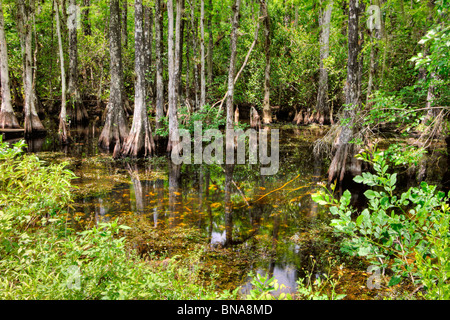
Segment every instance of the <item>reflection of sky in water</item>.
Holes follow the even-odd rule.
[[[215,222],[213,224],[213,230],[211,234],[211,243],[212,245],[217,244],[224,244],[226,239],[226,231],[224,230],[221,232],[215,230],[220,230]]]

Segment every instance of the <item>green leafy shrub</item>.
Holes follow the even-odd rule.
[[[360,213],[350,206],[351,193],[346,190],[340,200],[335,199],[331,193],[320,192],[313,195],[313,200],[322,205],[330,205],[330,212],[337,217],[330,222],[335,231],[344,236],[341,246],[341,250],[349,254],[367,258],[371,263],[379,268],[388,268],[392,270],[394,275],[390,279],[389,285],[395,285],[407,276],[414,282],[424,279],[424,269],[419,270],[417,264],[417,257],[421,257],[422,265],[430,259],[438,259],[438,252],[434,249],[435,239],[446,239],[449,234],[448,216],[449,212],[448,207],[445,203],[448,199],[443,192],[436,192],[436,187],[423,182],[417,187],[413,187],[399,195],[395,192],[397,180],[397,174],[388,172],[389,168],[385,155],[381,152],[374,151],[372,154],[364,152],[357,156],[361,159],[372,164],[375,173],[365,172],[354,178],[355,182],[365,184],[371,188],[364,193],[368,201],[368,207]]]

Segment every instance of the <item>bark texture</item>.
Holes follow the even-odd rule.
[[[114,155],[116,156],[120,150],[122,144],[128,135],[128,127],[124,109],[122,105],[124,100],[123,85],[122,63],[121,50],[121,37],[119,20],[119,0],[110,0],[110,30],[109,34],[110,38],[110,76],[111,80],[110,85],[110,96],[106,111],[106,115],[105,124],[99,138],[99,143],[100,147],[111,150],[114,149]]]
[[[4,29],[4,18],[2,4],[2,0],[0,0],[0,70],[1,96],[0,123],[0,128],[18,128],[20,127],[12,106],[11,92],[10,87],[9,74],[8,57],[6,39]]]
[[[61,109],[59,117],[59,126],[58,133],[59,139],[62,144],[66,144],[70,141],[69,132],[66,120],[67,120],[66,97],[66,82],[65,67],[63,47],[61,33],[61,26],[59,12],[59,7],[57,2],[58,1],[54,0],[56,13],[55,15],[56,23],[56,28],[58,40],[59,56],[60,61],[61,79]]]
[[[346,173],[353,175],[359,174],[361,170],[361,164],[354,157],[357,151],[355,145],[350,143],[354,136],[354,133],[357,129],[357,125],[354,121],[359,106],[358,95],[358,73],[360,70],[358,60],[359,47],[358,40],[358,15],[357,0],[350,0],[349,11],[348,36],[348,53],[347,72],[346,95],[346,106],[344,110],[342,118],[346,120],[344,124],[340,124],[340,131],[333,145],[333,151],[334,155],[328,171],[328,182],[331,183],[335,178],[341,183]]]
[[[270,104],[270,71],[271,67],[270,54],[271,36],[270,29],[270,19],[267,6],[267,0],[261,0],[260,5],[261,15],[263,16],[264,34],[264,49],[265,55],[264,88],[263,113],[263,123],[267,124],[272,122],[272,114]]]
[[[68,20],[69,42],[69,67],[68,88],[69,102],[70,100],[69,109],[69,115],[71,120],[75,123],[82,123],[88,121],[88,116],[87,111],[83,104],[78,85],[78,60],[77,17],[77,9],[76,0],[69,0],[69,13]]]
[[[34,65],[33,65],[32,42],[32,28],[34,20],[35,0],[19,0],[18,5],[20,17],[19,22],[20,37],[23,56],[23,64],[24,94],[25,98],[24,105],[24,122],[25,136],[30,136],[45,131],[45,129],[38,116],[36,108],[35,77],[33,70]]]
[[[163,77],[162,54],[162,46],[163,24],[163,15],[161,9],[161,0],[155,0],[155,47],[156,69],[156,113],[155,111],[156,130],[163,128],[162,127],[162,119],[164,116],[164,88]],[[156,138],[157,142],[159,140],[159,136],[157,134]]]
[[[169,81],[168,85],[169,115],[169,139],[167,147],[167,152],[171,152],[177,154],[179,154],[181,150],[181,147],[179,143],[180,138],[178,128],[177,103],[177,97],[176,93],[177,83],[176,62],[174,51],[174,9],[173,0],[168,0],[167,4],[168,18],[168,59]],[[180,6],[179,0],[177,0],[177,6]]]
[[[121,153],[122,156],[138,157],[142,155],[146,157],[151,155],[155,149],[155,144],[153,140],[150,124],[148,118],[146,106],[146,99],[145,66],[145,52],[144,48],[145,44],[145,40],[143,32],[143,9],[142,0],[135,0],[135,72],[136,76],[135,89],[135,103],[133,120],[130,132],[124,143]]]

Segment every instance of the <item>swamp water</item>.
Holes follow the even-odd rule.
[[[60,147],[51,137],[28,141],[29,151],[36,152],[40,158],[49,161],[67,161],[78,178],[72,182],[77,187],[72,216],[86,224],[109,220],[119,217],[124,219],[126,224],[136,229],[133,235],[135,246],[143,253],[155,252],[159,256],[171,256],[195,249],[195,244],[201,244],[200,261],[205,279],[214,274],[216,284],[222,289],[242,288],[243,293],[251,289],[249,273],[274,276],[284,287],[277,292],[296,292],[298,277],[305,277],[306,269],[314,278],[337,268],[342,261],[334,238],[328,225],[331,218],[327,209],[319,206],[311,200],[310,194],[320,189],[326,179],[327,163],[313,155],[312,143],[327,132],[325,128],[311,127],[293,128],[289,126],[280,127],[280,163],[278,172],[272,176],[261,176],[259,165],[234,165],[231,183],[226,186],[225,169],[216,165],[184,165],[176,168],[167,157],[155,157],[143,162],[116,161],[97,147],[98,131],[93,126],[71,131],[73,142],[69,147]],[[348,298],[359,299],[360,290],[366,291],[365,283],[368,275],[363,272],[350,269],[345,277],[345,287],[358,287]]]

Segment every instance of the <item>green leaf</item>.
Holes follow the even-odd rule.
[[[356,176],[353,180],[357,183],[362,183],[363,181],[363,180],[362,176]]]
[[[388,286],[394,286],[400,283],[402,279],[403,278],[396,276],[392,276],[390,280]]]
[[[371,200],[372,199],[376,197],[376,195],[374,191],[372,190],[367,190],[364,194],[366,197],[367,198]]]
[[[323,199],[323,197],[322,193],[318,192],[311,195],[312,200],[320,205],[326,205],[329,203]]]

